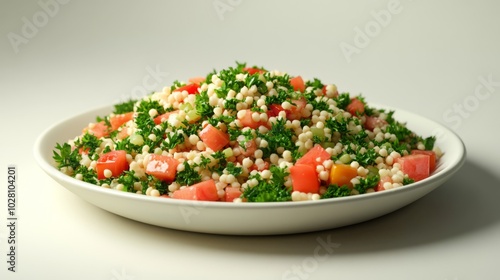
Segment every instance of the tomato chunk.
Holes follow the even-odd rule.
[[[413,150],[409,153],[412,154],[420,154],[429,155],[430,157],[430,168],[429,172],[432,173],[436,168],[436,162],[437,164],[436,156],[435,152],[427,150]]]
[[[296,164],[308,164],[316,168],[317,165],[321,165],[324,161],[330,159],[330,155],[321,145],[317,144],[311,149],[303,156],[296,161]]]
[[[350,181],[357,176],[357,169],[350,166],[351,165],[339,164],[333,164],[333,165],[330,172],[330,184],[335,184],[339,186],[341,186],[346,185],[352,187],[352,183]]]
[[[109,136],[110,130],[110,128],[106,125],[104,121],[103,121],[90,125],[89,126],[89,127],[84,128],[83,131],[84,133],[87,132],[97,137],[98,138]]]
[[[235,198],[240,198],[240,197],[242,193],[239,187],[226,187],[225,190],[224,201],[229,202],[233,202]]]
[[[101,155],[97,161],[96,168],[97,176],[99,180],[107,178],[104,174],[106,169],[111,171],[112,174],[111,177],[117,177],[123,173],[124,171],[128,170],[129,166],[128,162],[126,158],[126,152],[122,150],[118,150],[116,151],[111,151],[107,153]]]
[[[290,174],[292,182],[292,187],[293,191],[297,191],[307,193],[319,193],[320,184],[316,170],[316,168],[308,164],[294,164],[290,169]]]
[[[215,201],[219,200],[215,183],[214,179],[209,179],[211,180],[201,182],[185,188],[174,191],[171,197],[177,199],[196,200],[211,201]]]
[[[346,108],[346,109],[350,114],[354,116],[357,115],[362,115],[364,112],[364,103],[360,100],[357,98],[352,98],[350,103]]]
[[[295,91],[305,92],[305,85],[304,81],[301,76],[297,76],[290,79],[290,83]]]
[[[416,181],[419,181],[426,178],[430,176],[430,156],[422,154],[411,154],[396,159],[395,162],[401,164],[401,171],[409,176],[408,177]]]
[[[177,170],[177,166],[179,165],[179,161],[170,156],[159,155],[155,154],[151,154],[149,163],[147,164],[145,172],[150,175],[154,176],[159,179],[165,181],[173,181],[175,178]]]
[[[201,139],[205,144],[205,145],[214,151],[218,151],[220,150],[229,143],[229,135],[226,133],[216,128],[209,124],[199,133],[200,140]]]
[[[180,92],[184,91],[184,90],[188,92],[188,94],[194,94],[198,93],[199,84],[195,83],[191,83],[173,90],[173,92]]]
[[[128,113],[120,114],[110,117],[109,121],[111,125],[111,129],[114,131],[116,130],[125,123],[133,119],[134,113],[135,112],[130,112]]]

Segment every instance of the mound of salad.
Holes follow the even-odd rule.
[[[79,180],[103,187],[150,196],[191,200],[238,202],[264,202],[318,200],[377,192],[400,187],[425,179],[435,170],[442,153],[435,145],[435,136],[423,138],[407,128],[406,124],[393,119],[394,111],[372,108],[361,95],[354,96],[347,92],[339,93],[335,84],[326,84],[316,78],[308,80],[279,71],[269,71],[264,68],[236,62],[236,66],[218,71],[214,70],[204,77],[192,77],[187,83],[174,81],[172,85],[138,100],[129,100],[115,106],[108,116],[99,116],[85,127],[80,135],[62,144],[56,143],[53,156],[56,165],[62,172]]]

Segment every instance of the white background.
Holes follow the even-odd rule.
[[[70,1],[41,0],[37,1],[0,1],[0,98],[1,102],[0,167],[0,279],[136,279],[489,279],[499,279],[498,264],[500,257],[500,167],[498,108],[500,104],[500,5],[498,1],[388,1],[263,1],[236,0],[196,1]],[[287,236],[253,237],[218,236],[183,232],[141,224],[110,214],[83,201],[54,182],[34,162],[32,148],[37,136],[50,125],[70,116],[104,105],[126,100],[146,91],[158,90],[174,81],[205,74],[212,70],[235,65],[235,60],[337,84],[339,90],[364,95],[366,100],[415,112],[448,126],[462,138],[467,148],[467,162],[451,180],[420,200],[396,212],[362,224],[320,232]],[[7,167],[10,163],[18,166],[18,244],[16,273],[7,271]],[[317,238],[341,245],[319,260],[314,253],[320,244]]]

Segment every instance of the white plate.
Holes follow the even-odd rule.
[[[56,181],[69,190],[83,199],[103,209],[121,216],[145,223],[169,228],[197,232],[220,234],[243,235],[263,235],[286,234],[315,231],[344,226],[368,220],[387,214],[413,202],[435,189],[451,177],[465,162],[465,146],[457,135],[442,125],[412,113],[399,109],[371,104],[375,107],[396,110],[394,117],[398,120],[406,122],[409,128],[424,137],[434,135],[438,137],[436,144],[441,148],[444,153],[434,174],[425,180],[399,188],[375,193],[316,201],[296,202],[244,203],[205,202],[169,199],[152,197],[103,188],[77,180],[58,171],[52,158],[55,143],[63,143],[81,133],[81,129],[98,116],[104,116],[112,111],[112,106],[103,107],[68,119],[54,125],[40,135],[34,147],[34,155],[41,168]]]

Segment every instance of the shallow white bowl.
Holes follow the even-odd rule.
[[[81,133],[81,129],[98,116],[103,116],[112,111],[112,105],[90,111],[55,124],[42,133],[37,140],[34,147],[34,155],[41,168],[57,182],[83,199],[103,209],[121,216],[145,223],[168,228],[197,232],[220,234],[243,235],[266,235],[300,233],[334,228],[361,222],[387,214],[411,203],[432,191],[451,177],[465,162],[465,146],[457,135],[442,125],[412,113],[400,109],[372,104],[374,107],[395,110],[394,116],[397,120],[406,122],[410,129],[425,137],[433,135],[437,136],[436,145],[440,147],[444,153],[434,174],[428,178],[416,183],[387,191],[317,201],[295,202],[244,203],[207,202],[180,200],[151,197],[104,188],[77,180],[58,171],[52,158],[55,143],[63,143]]]

